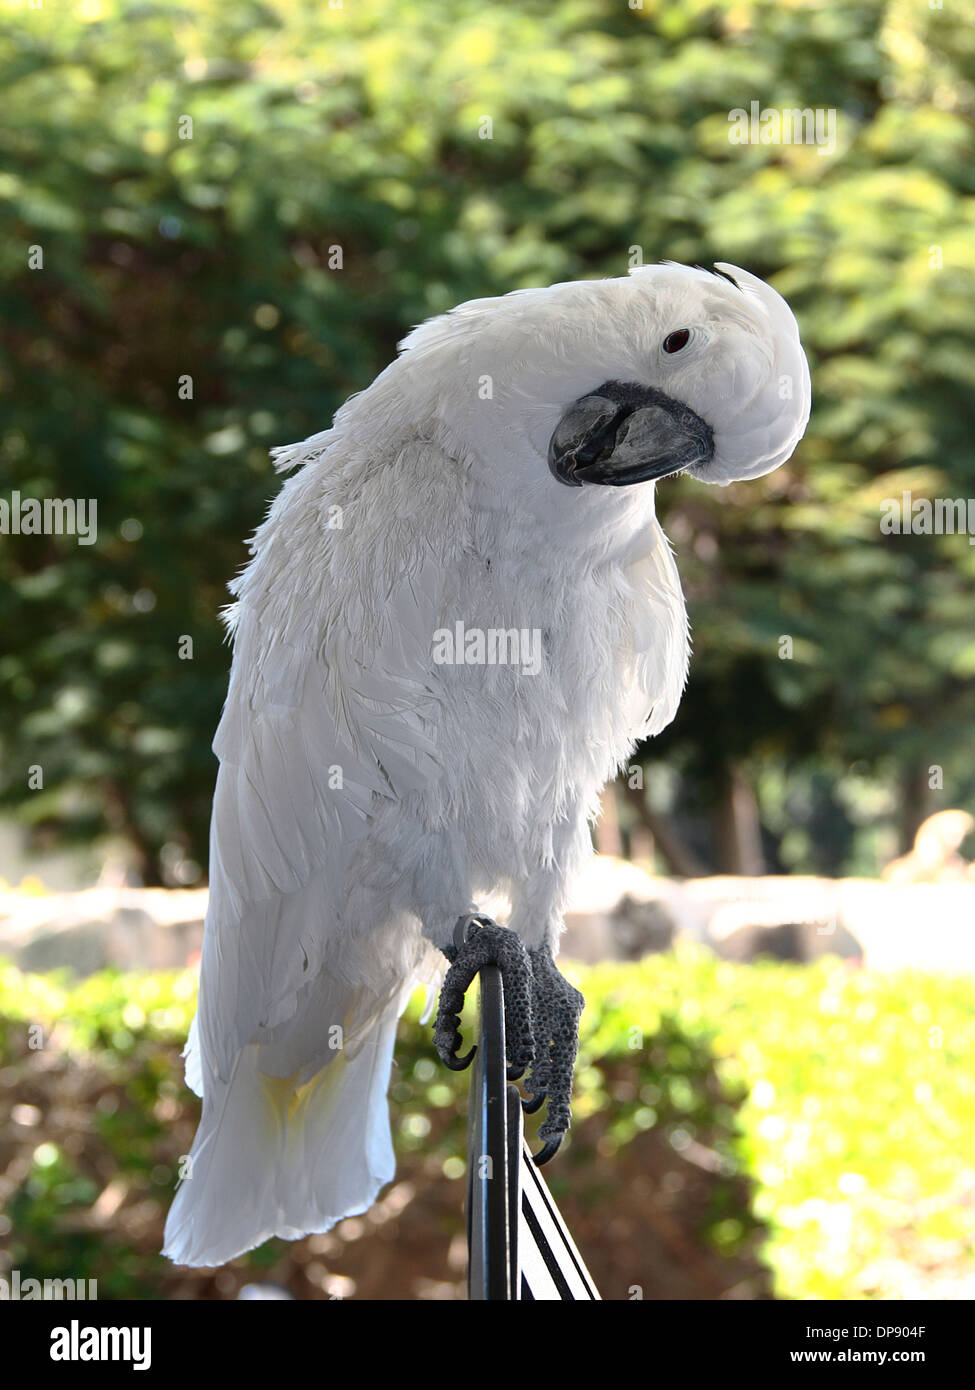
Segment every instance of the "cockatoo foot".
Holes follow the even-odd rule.
[[[469,916],[458,920],[454,945],[443,949],[451,963],[442,987],[433,1039],[443,1063],[457,1071],[470,1065],[475,1049],[460,1058],[459,1016],[467,988],[483,965],[494,964],[501,970],[504,986],[505,1029],[509,1079],[518,1079],[531,1064],[526,1089],[531,1099],[523,1104],[528,1114],[536,1111],[547,1101],[547,1114],[538,1134],[545,1143],[535,1162],[544,1162],[553,1156],[570,1124],[570,1107],[574,1065],[577,1051],[579,1019],[585,1002],[583,996],[563,978],[547,948],[525,949],[518,935],[483,916]]]
[[[575,1061],[578,1047],[579,1020],[585,1004],[584,997],[560,973],[549,950],[542,946],[528,952],[531,969],[532,991],[532,1028],[534,1043],[534,1058],[526,1089],[532,1098],[527,1108],[534,1111],[547,1098],[547,1115],[539,1130],[539,1137],[547,1142],[544,1150],[536,1158],[536,1162],[545,1161],[553,1155],[570,1125],[570,1105]]]

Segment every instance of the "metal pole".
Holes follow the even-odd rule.
[[[499,967],[489,964],[479,970],[480,1002],[477,1044],[473,1059],[468,1126],[467,1180],[468,1298],[476,1301],[599,1300],[599,1294],[550,1195],[538,1167],[524,1141],[522,1100],[517,1087],[508,1082],[505,1039],[503,978]],[[472,918],[459,920],[454,938],[460,946]]]
[[[480,972],[480,1010],[479,1043],[474,1062],[470,1096],[467,1203],[469,1256],[468,1295],[471,1300],[515,1300],[519,1295],[517,1244],[520,1147],[520,1101],[517,1090],[507,1084],[502,976],[497,966],[484,966]]]

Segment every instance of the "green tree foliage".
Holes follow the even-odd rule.
[[[635,9],[613,0],[409,3],[144,5],[131,0],[82,0],[76,7],[6,8],[0,54],[5,119],[0,144],[0,361],[5,407],[0,453],[0,494],[98,498],[98,543],[85,548],[69,537],[0,536],[2,795],[49,841],[119,829],[137,846],[144,877],[158,876],[161,846],[177,842],[202,863],[214,763],[208,751],[229,664],[216,614],[275,486],[266,450],[324,427],[344,397],[368,384],[410,324],[464,299],[563,278],[624,273],[633,259],[732,260],[771,278],[796,306],[814,369],[815,416],[796,460],[765,481],[716,492],[684,481],[661,488],[661,510],[679,548],[697,640],[692,682],[678,722],[651,752],[681,774],[681,804],[721,803],[732,769],[757,787],[767,835],[798,824],[790,862],[806,867],[850,863],[856,821],[904,809],[908,829],[932,764],[944,767],[944,790],[928,795],[928,809],[974,798],[971,600],[975,553],[965,536],[882,535],[881,502],[900,495],[967,497],[973,470],[975,223],[973,136],[975,28],[970,0],[934,8],[901,0],[816,5],[755,0],[647,0]],[[833,110],[837,145],[731,143],[729,112],[759,107]],[[26,790],[30,765],[43,767],[44,789]]]

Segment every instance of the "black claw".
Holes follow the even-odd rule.
[[[445,1055],[441,1054],[441,1059],[446,1066],[453,1071],[459,1072],[467,1069],[471,1064],[478,1048],[474,1045],[471,1049],[465,1056],[461,1057],[455,1054]]]
[[[454,1071],[466,1070],[470,1065],[476,1052],[476,1046],[472,1046],[470,1052],[463,1057],[458,1054],[461,1045],[460,1020],[458,1013],[448,1011],[444,1004],[444,995],[442,991],[441,998],[441,1007],[438,1011],[434,1034],[434,1043],[440,1057],[445,1066]]]
[[[512,1082],[520,1080],[524,1075],[527,1066],[517,1066],[509,1064],[506,1071],[507,1080]]]
[[[522,1109],[525,1114],[532,1114],[537,1113],[545,1102],[546,1098],[546,1092],[542,1091],[536,1096],[530,1099],[522,1099]]]
[[[443,948],[444,952],[452,962],[456,959],[458,954],[477,932],[485,927],[497,927],[491,918],[475,913],[469,913],[458,918],[453,931],[453,946]]]
[[[532,1156],[536,1167],[541,1167],[552,1159],[557,1152],[562,1142],[563,1135],[560,1135],[556,1138],[548,1140],[538,1154]]]

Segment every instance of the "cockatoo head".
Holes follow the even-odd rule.
[[[625,278],[572,282],[471,302],[415,330],[403,346],[424,359],[431,350],[450,352],[454,371],[467,378],[467,390],[441,395],[438,414],[486,460],[495,460],[495,483],[533,484],[540,475],[564,495],[564,489],[627,488],[685,471],[704,482],[725,484],[766,474],[790,457],[804,431],[810,408],[810,376],[793,314],[781,295],[751,273],[719,262],[714,272],[671,263],[638,268]]]
[[[725,484],[767,473],[790,457],[805,428],[810,408],[809,373],[795,318],[782,297],[757,277],[730,265],[718,264],[717,274],[666,263],[638,270],[627,283],[619,330],[627,346],[613,364],[615,371],[591,391],[570,403],[549,440],[547,456],[551,471],[563,484],[624,486],[686,472],[704,481]]]

